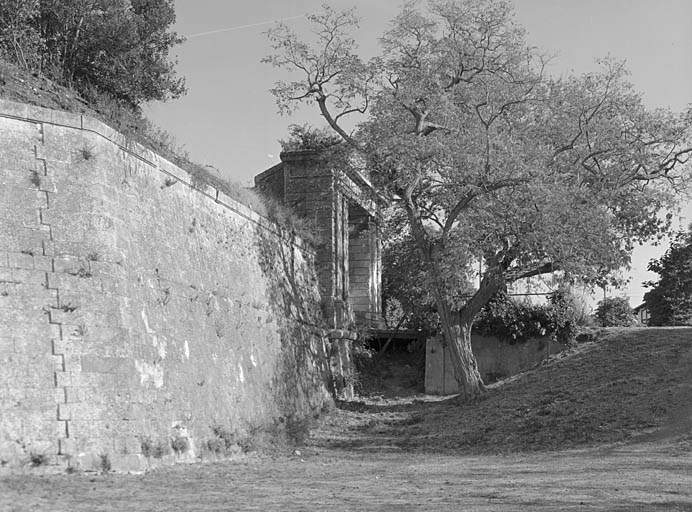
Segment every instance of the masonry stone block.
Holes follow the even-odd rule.
[[[50,110],[50,122],[58,125],[81,129],[82,127],[82,115],[77,113],[68,112],[56,110]]]
[[[5,337],[15,339],[16,345],[24,347],[38,340],[45,340],[46,347],[50,352],[50,340],[53,333],[52,326],[45,321],[47,316],[45,312],[41,309],[17,312],[15,309],[6,309],[0,308],[0,325],[2,325],[2,336]]]
[[[55,355],[61,355],[73,352],[76,349],[75,345],[74,340],[68,338],[64,339],[59,337],[52,339],[53,353]],[[65,361],[62,361],[63,366]]]
[[[88,394],[86,388],[73,386],[68,386],[63,389],[63,401],[66,403],[71,403],[84,402],[87,398]]]
[[[74,372],[80,372],[84,370],[82,368],[81,357],[79,354],[73,352],[70,352],[63,354],[64,370]]]
[[[51,194],[54,198],[58,190],[58,180],[52,175],[44,175],[40,173],[40,191],[48,193],[48,203],[45,202],[46,197],[44,194],[43,197],[39,196],[40,207],[46,209],[50,207],[50,202]]]
[[[58,440],[59,446],[59,454],[64,455],[73,455],[77,453],[77,448],[76,443],[74,438],[62,438]]]
[[[15,342],[13,338],[9,337],[5,337],[0,333],[0,353],[6,353],[4,354],[10,353],[15,351]]]
[[[16,102],[5,99],[0,99],[0,114],[3,114],[7,116],[16,117],[22,120],[28,119],[29,106],[25,103]]]
[[[41,128],[40,124],[18,120],[9,119],[5,118],[0,129],[0,134],[5,142],[2,148],[2,152],[5,161],[11,164],[18,162],[35,162],[35,146],[41,142]]]
[[[57,355],[53,355],[51,359],[53,363],[53,370],[56,372],[62,372],[66,370],[65,365],[65,357],[61,354]]]
[[[59,403],[57,406],[57,419],[61,421],[68,420],[72,420],[73,404]],[[84,417],[79,419],[85,419]]]
[[[86,263],[78,257],[71,255],[61,255],[53,258],[53,264],[54,272],[61,273],[77,274],[82,269],[86,266]],[[49,276],[52,278],[57,278],[54,276]],[[57,287],[60,283],[56,283]]]
[[[121,473],[128,473],[139,474],[148,469],[149,465],[145,457],[140,454],[126,454],[124,455],[115,455],[111,463],[112,470]]]
[[[44,256],[39,254],[33,254],[33,267],[37,270],[49,272],[53,272],[53,261],[52,257],[48,256]]]
[[[3,222],[0,226],[1,233],[0,237],[5,247],[12,248],[18,252],[23,250],[31,252],[34,254],[42,254],[43,241],[48,238],[47,234],[43,231],[39,229],[28,228],[18,225]]]
[[[106,373],[127,373],[132,367],[132,361],[128,358],[107,357],[89,356],[81,356],[81,367],[83,372]]]
[[[16,269],[12,269],[12,280],[20,284],[35,285],[45,286],[47,283],[46,274],[44,271],[38,270]]]
[[[27,201],[32,201],[35,196],[33,193],[27,194],[23,201],[21,195],[5,200],[0,194],[0,217],[10,219],[0,230],[0,236],[2,236],[2,232],[11,232],[14,228],[37,229],[40,223],[39,212],[40,203],[36,200],[35,209],[26,208]],[[17,205],[21,205],[21,209],[13,208],[13,204]]]
[[[60,388],[73,385],[73,374],[68,371],[57,371],[54,373],[55,381],[55,386]]]
[[[66,396],[66,388],[55,388],[54,391],[54,396],[53,396],[55,404],[62,403],[67,403]]]

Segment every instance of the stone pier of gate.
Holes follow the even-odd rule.
[[[312,150],[282,152],[280,163],[255,177],[256,188],[282,202],[298,215],[307,220],[317,239],[317,266],[324,317],[332,330],[351,330],[355,327],[373,329],[382,328],[381,273],[381,208],[386,204],[373,188],[366,173],[350,165],[336,166],[323,152]]]

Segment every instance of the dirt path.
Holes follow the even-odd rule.
[[[165,511],[176,510],[199,511],[243,510],[320,511],[390,510],[539,511],[692,511],[692,457],[689,452],[681,453],[673,446],[643,444],[621,448],[505,456],[453,456],[398,453],[367,453],[331,451],[303,453],[299,456],[272,458],[249,458],[242,461],[172,467],[139,476],[115,475],[70,475],[46,477],[15,477],[0,481],[0,511]]]

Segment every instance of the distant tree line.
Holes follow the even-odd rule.
[[[88,100],[99,94],[108,96],[123,106],[136,111],[143,102],[153,100],[165,100],[178,97],[186,92],[184,80],[176,75],[170,53],[172,47],[182,42],[182,38],[170,30],[175,21],[174,0],[0,0],[0,57],[28,71],[40,73],[63,85],[74,88]]]

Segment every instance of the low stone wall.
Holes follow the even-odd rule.
[[[277,435],[295,430],[330,401],[329,347],[321,327],[320,300],[312,250],[281,232],[275,225],[216,189],[192,186],[189,174],[90,117],[0,101],[0,463],[4,468],[21,466],[141,469],[163,460],[193,460],[202,455],[239,451],[261,432]]]
[[[472,349],[477,361],[480,374],[486,383],[517,374],[531,367],[549,355],[561,352],[567,348],[566,344],[554,342],[547,338],[541,338],[531,339],[521,343],[510,344],[495,337],[482,336],[473,334],[472,339]],[[426,393],[443,395],[459,393],[449,350],[440,338],[432,338],[426,341],[426,358],[425,387]]]

